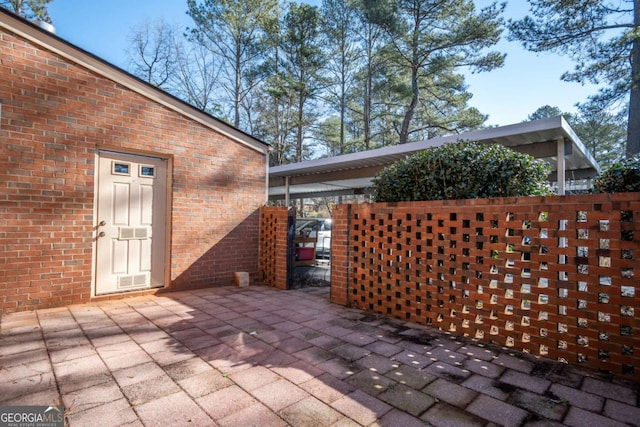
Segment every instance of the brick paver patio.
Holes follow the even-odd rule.
[[[292,291],[280,291],[265,287],[235,288],[227,287],[150,296],[6,315],[1,320],[0,355],[0,405],[65,405],[68,426],[373,426],[593,426],[640,426],[639,386],[545,360],[539,360],[452,337],[428,328],[328,303],[328,288],[309,288]]]

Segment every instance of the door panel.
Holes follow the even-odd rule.
[[[166,220],[166,197],[167,161],[163,159],[102,151],[99,155],[98,170],[97,217],[96,234],[96,295],[163,286],[165,274]]]

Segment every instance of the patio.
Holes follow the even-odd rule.
[[[264,287],[235,288],[224,287],[10,314],[3,317],[0,324],[0,405],[64,405],[69,426],[168,425],[291,426],[415,426],[617,426],[640,425],[638,386],[565,365],[515,354],[508,350],[456,339],[432,329],[330,304],[326,286],[285,291]]]

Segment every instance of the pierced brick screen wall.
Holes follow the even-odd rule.
[[[260,232],[260,267],[263,279],[265,285],[272,286],[281,289],[287,289],[287,259],[288,209],[285,207],[265,207],[261,207]]]
[[[640,380],[640,305],[638,277],[640,272],[640,193],[565,196],[385,204],[342,205],[333,210],[331,301],[388,315],[538,355],[611,372],[616,375]]]

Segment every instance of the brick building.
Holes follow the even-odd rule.
[[[143,82],[120,69],[0,8],[0,312],[59,306],[134,293],[232,284],[234,271],[249,272],[252,282],[258,279],[259,208],[266,202],[268,145]]]

